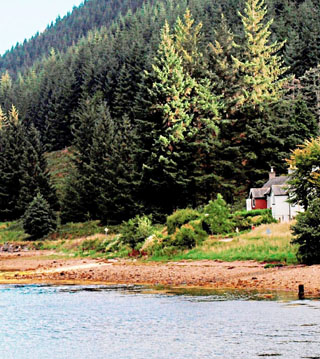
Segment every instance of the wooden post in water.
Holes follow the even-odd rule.
[[[298,295],[300,301],[301,300],[305,299],[304,287],[305,286],[301,284],[300,286],[299,284],[299,291]]]

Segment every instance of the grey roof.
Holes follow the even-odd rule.
[[[264,198],[270,192],[270,188],[251,188],[249,197],[256,198]]]
[[[263,185],[263,188],[268,187],[266,188],[270,188],[275,185],[283,185],[288,181],[289,177],[287,176],[278,176],[280,177],[276,177],[270,180]]]
[[[275,196],[282,196],[287,195],[287,186],[285,185],[273,185],[272,187],[272,191]]]

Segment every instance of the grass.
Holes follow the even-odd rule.
[[[156,261],[179,260],[220,260],[229,262],[239,260],[255,260],[261,262],[279,262],[287,264],[293,264],[297,263],[296,252],[297,254],[297,247],[291,244],[291,232],[289,223],[263,225],[248,233],[245,233],[235,238],[229,242],[222,242],[218,237],[211,237],[200,246],[188,251],[177,253],[171,256],[153,256],[151,260]]]
[[[67,239],[75,239],[81,237],[86,237],[98,234],[104,233],[104,227],[100,225],[100,221],[87,221],[89,222],[77,223],[69,223],[62,225],[60,225],[56,231],[47,237],[48,240]]]
[[[28,236],[24,231],[22,225],[22,223],[18,221],[14,221],[16,222],[0,222],[0,243],[11,242],[20,242],[25,240]]]
[[[230,236],[230,242],[224,242],[222,237],[215,236],[211,236],[200,245],[191,250],[170,252],[166,255],[162,254],[155,254],[147,259],[150,261],[191,260],[220,260],[229,262],[239,260],[255,260],[260,262],[290,264],[297,263],[296,255],[298,247],[291,244],[292,236],[289,223],[278,223],[259,226],[252,231]],[[115,234],[106,236],[103,228],[98,221],[90,221],[82,223],[70,223],[59,226],[56,232],[39,241],[29,242],[30,246],[37,249],[50,249],[59,252],[71,255],[85,257],[123,258],[128,257],[130,250],[128,247],[124,246]],[[11,222],[9,223],[0,223],[0,243],[9,242],[22,242],[26,243],[28,237],[24,232],[20,222]]]

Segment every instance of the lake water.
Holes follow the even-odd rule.
[[[224,295],[212,293],[204,296],[185,294],[176,295],[153,293],[138,287],[26,286],[0,286],[0,359],[60,359],[101,358],[128,359],[171,359],[204,358],[244,359],[274,357],[289,359],[302,358],[320,358],[320,301],[260,301],[258,297],[231,293]]]

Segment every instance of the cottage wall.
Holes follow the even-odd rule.
[[[253,209],[267,209],[267,200],[265,199],[255,199],[255,204],[254,208],[252,205]]]
[[[288,222],[290,219],[290,206],[288,202],[286,202],[288,198],[288,196],[275,196],[271,195],[271,201],[272,205],[271,206],[272,210],[272,214],[274,218],[282,222]]]

